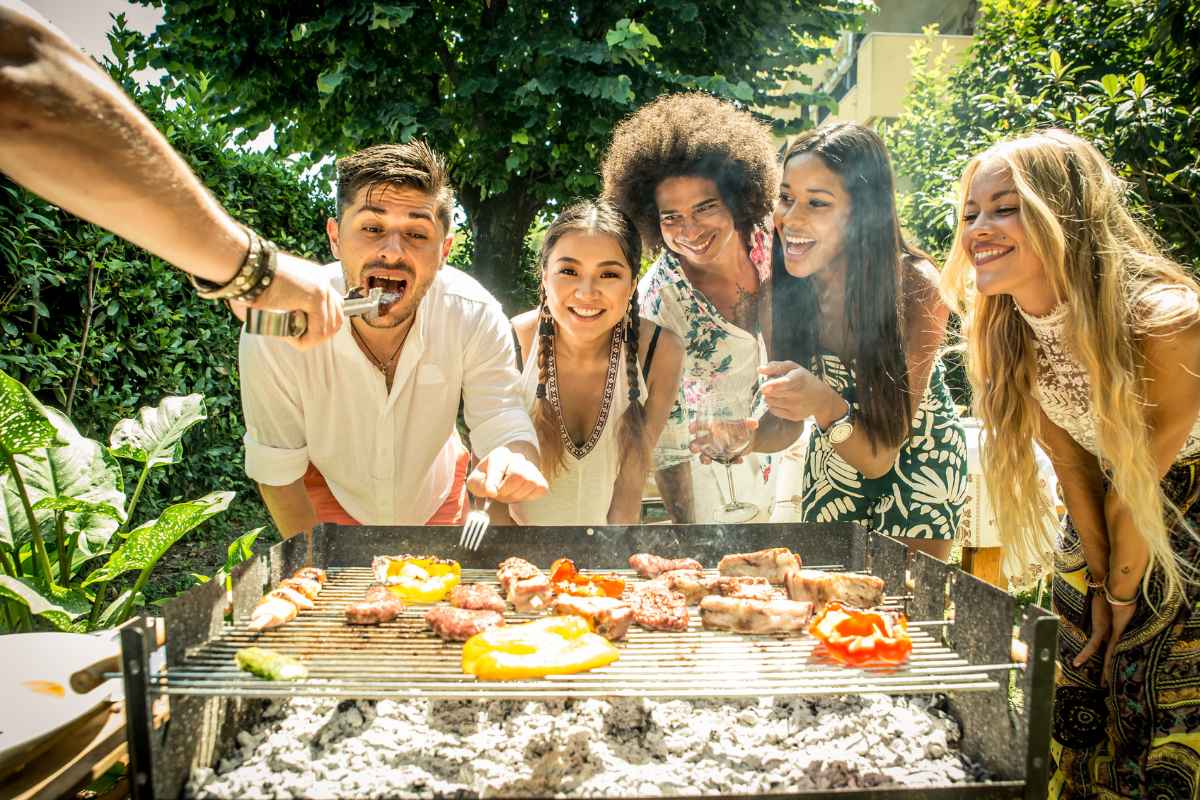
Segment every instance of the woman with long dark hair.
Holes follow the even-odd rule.
[[[760,370],[769,379],[760,390],[768,410],[756,434],[755,449],[779,450],[795,441],[806,418],[815,417],[796,503],[803,521],[851,521],[901,539],[911,547],[946,559],[965,498],[967,459],[964,434],[944,382],[944,370],[938,356],[950,312],[938,295],[938,275],[928,256],[903,240],[896,213],[892,172],[884,144],[870,128],[848,123],[823,127],[800,136],[785,151],[781,186],[773,215],[774,231],[772,259],[773,311],[772,362]]]
[[[539,307],[512,319],[522,364],[522,388],[538,437],[543,471],[550,485],[547,495],[509,508],[511,515],[519,524],[637,524],[641,518],[641,500],[653,443],[657,440],[678,390],[683,347],[675,335],[640,317],[636,280],[641,254],[640,236],[630,219],[605,201],[580,201],[565,209],[547,229],[539,256],[541,281]]]

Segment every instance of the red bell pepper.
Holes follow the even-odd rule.
[[[886,665],[901,665],[907,661],[912,650],[912,643],[907,631],[907,623],[903,615],[886,612],[866,611],[845,607],[837,601],[829,603],[810,625],[809,632],[824,644],[826,652],[836,661],[851,666]]]
[[[604,596],[618,598],[624,593],[625,581],[617,575],[584,575],[579,573],[573,561],[567,558],[561,558],[554,562],[550,571],[550,580],[556,592],[579,596]]]

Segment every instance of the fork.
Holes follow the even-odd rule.
[[[482,539],[490,524],[490,518],[488,511],[490,507],[491,499],[486,498],[481,509],[475,509],[469,512],[465,521],[459,544],[464,548],[474,551],[478,549],[481,543]]]

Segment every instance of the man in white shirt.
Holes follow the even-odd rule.
[[[327,268],[337,288],[378,286],[401,297],[378,320],[353,319],[325,343],[302,352],[270,337],[242,335],[240,350],[242,398],[246,424],[246,471],[257,483],[281,535],[291,536],[323,521],[366,524],[452,524],[461,520],[465,504],[464,484],[475,494],[507,504],[540,497],[548,488],[539,468],[536,434],[520,397],[510,327],[498,302],[472,278],[443,264],[453,242],[450,227],[453,196],[441,158],[421,142],[371,147],[338,161],[337,217],[326,222],[331,249],[340,262]],[[466,479],[467,454],[454,427],[461,396],[473,451],[482,459]]]

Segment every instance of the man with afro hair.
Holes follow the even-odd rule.
[[[657,486],[675,522],[717,521],[722,502],[717,473],[692,458],[690,424],[695,418],[695,394],[709,391],[753,393],[759,379],[757,367],[766,360],[764,342],[770,340],[769,264],[770,242],[767,224],[780,178],[769,128],[743,109],[703,93],[665,95],[641,108],[617,127],[602,166],[605,197],[627,214],[637,226],[647,251],[659,255],[638,285],[642,316],[680,335],[686,349],[681,391],[654,453]],[[770,471],[770,457],[753,456],[734,468],[738,499],[754,502],[765,512]]]

